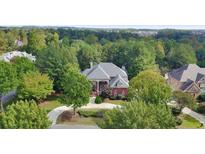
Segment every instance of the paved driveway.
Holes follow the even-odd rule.
[[[48,113],[48,116],[49,118],[52,122],[52,124],[51,128],[72,127],[72,126],[59,125],[59,126],[57,125],[56,127],[56,121],[59,115],[65,111],[70,110],[72,110],[72,107],[62,106],[57,108],[56,108]],[[104,103],[98,104],[90,103],[85,106],[81,107],[83,109],[112,109],[116,107],[121,107],[118,105],[116,105],[108,103]],[[78,127],[77,125],[76,127]],[[80,125],[79,127],[81,127]],[[83,127],[85,127],[84,125]]]
[[[204,125],[205,127],[205,116],[193,111],[190,109],[186,107],[182,109],[182,113],[187,114],[194,118]]]

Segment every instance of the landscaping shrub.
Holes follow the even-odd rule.
[[[197,113],[198,112],[202,114],[205,114],[205,105],[201,105],[201,103],[197,109]]]
[[[94,110],[79,110],[78,112],[80,116],[87,117],[96,117],[96,112],[98,111]]]
[[[111,100],[115,100],[117,98],[114,96],[110,96],[109,99]]]
[[[182,120],[181,119],[176,117],[176,123],[177,125],[181,125],[182,124]]]
[[[171,108],[173,115],[178,116],[181,112],[182,108],[180,107],[171,107]]]
[[[109,97],[111,93],[110,94],[110,89],[105,89],[107,90],[102,91],[100,95],[101,98],[106,99],[104,98],[109,98]]]
[[[98,104],[102,103],[103,101],[101,97],[99,96],[97,96],[95,100],[95,103]]]
[[[116,98],[116,100],[121,100],[122,98],[122,96],[121,95],[117,95]]]
[[[199,101],[201,102],[205,101],[205,94],[201,95],[199,95],[198,98]]]
[[[79,110],[78,113],[80,116],[87,117],[97,117],[102,118],[104,113],[108,110],[104,109],[100,110],[95,110],[91,109],[93,110]]]

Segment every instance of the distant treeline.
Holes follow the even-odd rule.
[[[57,57],[62,56],[66,59],[67,63],[75,64],[82,70],[89,67],[89,63],[92,62],[96,63],[104,61],[108,62],[112,62],[119,66],[125,66],[128,72],[130,79],[141,71],[147,69],[154,69],[159,70],[163,74],[168,71],[190,63],[196,63],[205,68],[205,31],[171,30],[158,30],[155,36],[147,31],[147,35],[139,35],[139,30],[128,29],[118,30],[87,29],[67,28],[35,28],[31,27],[19,28],[1,28],[0,29],[0,54],[14,50],[19,50],[34,54],[39,58],[46,60],[50,56],[44,56],[47,54],[52,54]],[[143,34],[146,34],[146,30],[143,30]]]

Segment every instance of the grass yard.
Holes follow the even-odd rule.
[[[177,127],[180,129],[192,129],[199,128],[203,128],[203,126],[200,122],[193,118],[188,115],[181,115],[180,117],[182,120],[182,124],[179,126]]]
[[[63,106],[63,104],[61,104],[60,100],[59,102],[59,97],[61,96],[50,96],[47,98],[48,99],[43,102],[44,103],[39,104],[40,107],[44,109],[48,112],[49,112],[54,109],[60,106]]]
[[[108,103],[118,105],[122,105],[128,102],[121,100],[116,100],[106,99],[105,98],[104,103]]]

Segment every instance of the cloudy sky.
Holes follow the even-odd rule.
[[[170,1],[166,0],[34,0],[1,0],[0,17],[0,25],[3,26],[7,25],[11,26],[24,25],[57,26],[72,26],[76,25],[81,27],[87,25],[86,27],[109,27],[134,28],[132,27],[141,28],[175,28],[177,27],[181,29],[205,29],[205,20],[204,16],[205,12],[203,0],[174,0]]]

